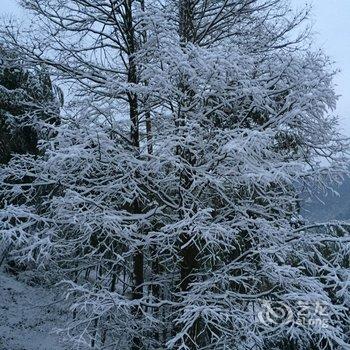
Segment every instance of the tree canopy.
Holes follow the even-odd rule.
[[[21,0],[22,5],[33,13],[36,25],[20,35],[5,27],[2,32],[9,45],[24,61],[44,65],[54,77],[70,88],[69,104],[63,124],[56,128],[55,140],[41,140],[43,152],[40,157],[18,156],[1,173],[0,180],[6,205],[0,212],[3,238],[14,245],[12,255],[21,261],[34,260],[65,281],[73,315],[66,329],[71,337],[96,349],[199,349],[247,350],[252,349],[343,349],[349,346],[349,297],[349,236],[343,223],[308,223],[300,217],[299,196],[301,189],[309,184],[327,187],[327,181],[339,179],[347,170],[347,141],[339,133],[333,112],[337,99],[332,82],[334,71],[326,55],[310,49],[305,23],[309,9],[294,13],[286,0],[163,0],[159,1],[135,0]],[[326,327],[312,322],[300,322],[295,318],[305,303],[326,306]],[[286,320],[276,311],[266,323],[259,317],[267,304],[270,308],[275,304],[283,306],[293,317]],[[33,181],[20,185],[5,180],[18,179],[29,172]],[[42,186],[51,190],[41,192],[40,206],[32,203]],[[27,199],[19,205],[13,200],[19,193]]]

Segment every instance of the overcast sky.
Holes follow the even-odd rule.
[[[313,4],[313,15],[314,31],[316,34],[316,44],[320,47],[335,61],[335,66],[341,70],[335,81],[337,92],[341,96],[338,104],[337,113],[341,118],[341,127],[346,134],[350,137],[350,0],[292,0],[297,6],[302,5],[307,2]],[[0,0],[0,14],[7,15],[12,14],[16,16],[20,14],[20,10],[16,0]]]

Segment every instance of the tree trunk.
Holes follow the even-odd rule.
[[[180,237],[181,257],[182,258],[180,267],[181,273],[180,291],[185,293],[190,290],[190,284],[195,281],[193,274],[198,267],[198,260],[197,260],[199,251],[195,242],[191,242],[192,238],[188,232],[183,232]],[[184,46],[190,42],[195,43],[195,38],[194,13],[195,1],[191,0],[179,0],[179,33],[182,46]],[[197,322],[188,330],[188,336],[185,340],[186,346],[190,349],[196,349],[197,347],[195,343],[197,339]],[[182,107],[190,106],[193,95],[193,93],[186,80],[185,76],[180,86],[185,96],[184,106]],[[187,190],[191,187],[193,181],[191,173],[185,172],[180,175],[180,182],[182,187]],[[181,145],[179,145],[178,152],[181,157],[188,163],[192,165],[196,163],[191,154],[182,149]],[[177,121],[177,126],[181,129],[186,123],[187,116],[180,112],[180,120]],[[188,111],[188,107],[184,109]]]
[[[128,58],[129,62],[128,71],[128,83],[137,85],[138,82],[137,69],[134,56],[136,52],[136,44],[132,8],[133,0],[125,0],[124,3],[125,17],[124,17],[128,50]],[[144,264],[143,247],[137,247],[133,257],[133,276],[132,299],[135,300],[139,300],[143,298],[144,268]],[[135,151],[138,156],[140,145],[139,122],[138,97],[134,92],[128,92],[128,98],[130,113],[130,118],[131,126],[130,133],[131,141]],[[142,341],[136,330],[136,335],[133,337],[131,346],[132,350],[138,350],[142,348]],[[139,201],[137,197],[132,205],[131,211],[136,214],[142,213]],[[137,323],[142,314],[141,306],[135,306],[133,312],[136,323]]]

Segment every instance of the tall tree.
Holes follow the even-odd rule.
[[[332,225],[306,225],[299,219],[298,190],[312,180],[322,186],[328,178],[335,178],[344,172],[347,143],[337,132],[336,120],[331,113],[336,101],[332,80],[334,74],[326,56],[308,49],[306,33],[297,31],[308,12],[293,13],[284,0],[179,0],[168,0],[152,2],[97,0],[22,0],[23,4],[36,15],[38,30],[25,33],[24,40],[5,29],[9,44],[21,52],[25,61],[48,64],[60,80],[71,83],[73,118],[59,128],[55,141],[44,143],[45,154],[37,158],[19,157],[16,163],[5,168],[3,176],[20,177],[29,170],[35,180],[20,189],[28,200],[19,207],[10,200],[18,187],[5,183],[4,190],[8,205],[0,212],[7,240],[19,236],[20,249],[14,252],[21,258],[32,258],[33,249],[41,251],[36,257],[49,266],[58,266],[68,283],[75,315],[68,330],[95,348],[150,349],[280,349],[345,348],[349,339],[346,310],[348,265],[338,263],[349,258],[349,237],[345,230],[335,230]],[[298,302],[320,303],[329,307],[326,329],[312,323],[288,322],[265,324],[258,316],[266,303],[282,303],[294,316],[299,313]],[[58,189],[46,194],[44,210],[29,206],[37,188],[45,183]],[[15,221],[18,216],[25,217],[26,221]]]

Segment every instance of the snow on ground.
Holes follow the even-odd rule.
[[[54,330],[63,326],[67,316],[57,302],[63,296],[50,290],[35,286],[30,286],[18,280],[13,276],[7,274],[0,270],[0,350],[71,350],[73,346],[64,345],[61,340],[63,335],[57,335]]]

